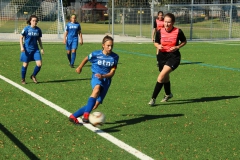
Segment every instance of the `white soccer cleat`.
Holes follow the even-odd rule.
[[[163,99],[162,98],[161,102],[166,102],[171,98],[173,97],[173,94],[169,94],[171,95],[165,95]]]
[[[153,97],[149,102],[148,104],[151,106],[154,106],[155,105],[155,101],[156,101]]]

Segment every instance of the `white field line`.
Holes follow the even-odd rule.
[[[103,131],[98,128],[93,126],[90,124],[83,124],[86,128],[97,134],[101,136],[107,140],[111,142],[117,146],[123,149],[133,155],[140,159],[145,160],[152,160],[154,159],[150,157],[141,152],[125,143],[116,138],[109,134]],[[35,98],[45,104],[59,112],[68,117],[69,117],[71,113],[57,105],[49,101],[33,92],[12,81],[9,79],[1,75],[0,74],[0,78],[6,82],[14,86],[19,89]],[[78,120],[82,122],[81,118],[80,120],[79,118]]]

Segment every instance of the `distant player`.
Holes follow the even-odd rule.
[[[74,64],[76,57],[76,51],[78,47],[78,41],[81,45],[83,44],[83,40],[81,31],[81,27],[79,23],[77,22],[76,21],[76,15],[74,14],[73,13],[70,17],[70,22],[67,23],[63,39],[63,43],[66,44],[67,56],[69,63],[70,67],[73,68],[74,68]],[[80,43],[79,41],[80,38]]]
[[[108,36],[105,36],[102,41],[102,50],[98,50],[91,53],[85,58],[83,60],[76,70],[77,73],[81,73],[83,67],[88,61],[92,63],[92,68],[91,66],[92,74],[91,84],[92,88],[92,92],[90,96],[86,105],[81,108],[71,115],[70,114],[69,120],[77,124],[80,122],[76,119],[83,115],[83,122],[87,123],[89,122],[88,117],[89,119],[89,115],[92,110],[97,108],[103,101],[103,100],[106,95],[111,83],[112,77],[114,76],[116,68],[118,63],[119,57],[116,53],[112,52],[113,46],[113,41],[112,37]]]
[[[36,77],[41,68],[42,64],[42,59],[38,46],[38,42],[39,44],[41,49],[41,53],[44,54],[44,52],[41,39],[42,35],[42,32],[40,28],[38,27],[37,26],[38,21],[38,17],[34,15],[31,15],[27,21],[28,26],[27,26],[22,30],[20,38],[20,43],[21,55],[20,59],[23,63],[21,70],[21,74],[22,78],[21,82],[22,84],[26,84],[25,78],[27,70],[28,65],[30,61],[35,61],[36,63],[36,65],[32,74],[30,78],[32,79],[34,83],[38,83]],[[24,43],[23,41],[24,38]]]
[[[164,17],[163,19],[164,15],[162,11],[159,11],[158,14],[157,19],[154,21],[152,33],[152,40],[154,44],[156,33],[158,31],[162,28],[164,28]],[[158,54],[158,50],[157,48],[156,55]],[[158,63],[157,61],[157,65],[158,67]]]
[[[156,32],[162,28],[164,28],[164,17],[163,19],[164,15],[162,11],[159,11],[158,14],[157,19],[154,21],[152,33],[152,40],[154,43],[155,39]]]
[[[181,29],[174,27],[175,17],[172,13],[167,13],[164,17],[164,28],[160,29],[156,34],[156,36],[154,45],[159,51],[157,57],[159,64],[159,70],[160,72],[157,79],[157,83],[156,84],[153,92],[152,97],[148,104],[152,106],[155,104],[155,101],[158,95],[162,88],[164,85],[165,95],[161,102],[165,102],[169,100],[169,99],[173,97],[173,94],[171,93],[170,80],[170,73],[176,69],[179,65],[180,64],[181,56],[179,50],[182,47],[187,43],[186,37],[185,36]]]

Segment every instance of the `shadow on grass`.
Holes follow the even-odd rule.
[[[227,99],[239,98],[240,96],[219,96],[217,97],[204,97],[193,99],[177,100],[172,100],[166,103],[157,104],[156,106],[161,105],[168,105],[172,104],[170,105],[179,104],[193,103],[204,102],[215,101]]]
[[[19,148],[24,152],[27,157],[29,157],[29,159],[40,160],[37,156],[28,149],[21,141],[17,138],[6,128],[0,123],[0,128],[3,133]]]
[[[64,82],[77,81],[87,80],[91,80],[91,78],[83,78],[81,79],[72,79],[58,80],[53,80],[49,81],[37,82],[40,83],[59,83]]]
[[[118,121],[112,122],[108,122],[105,124],[116,124],[118,125],[108,128],[102,129],[102,131],[107,132],[116,132],[121,131],[118,128],[130,125],[132,125],[143,122],[155,119],[163,118],[167,118],[176,117],[184,116],[184,114],[173,114],[157,115],[149,115],[137,114],[134,116],[138,116],[138,117],[130,119]],[[122,115],[125,116],[127,115]]]
[[[204,62],[181,62],[180,65],[195,64],[199,64]]]

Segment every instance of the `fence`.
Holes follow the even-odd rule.
[[[88,34],[98,34],[113,33],[113,35],[117,35],[139,37],[145,37],[150,38],[154,20],[155,20],[158,11],[161,10],[165,13],[170,12],[176,16],[175,26],[182,29],[189,40],[199,40],[232,39],[236,39],[240,38],[240,3],[210,4],[177,4],[177,3],[166,5],[155,3],[144,7],[126,8],[114,8],[114,15],[112,15],[112,9],[105,6],[101,6],[97,8],[87,8],[85,4],[81,2],[75,5],[65,8],[61,8],[61,0],[56,0],[46,1],[42,0],[36,1],[32,0],[22,0],[15,1],[5,0],[1,0],[0,7],[0,33],[6,33],[6,36],[2,36],[1,39],[8,37],[8,39],[18,39],[18,35],[22,29],[26,24],[26,18],[33,13],[40,17],[39,25],[43,31],[44,34],[54,39],[62,38],[62,35],[64,27],[64,17],[67,17],[73,13],[77,14],[78,20],[82,26],[83,33]],[[114,25],[114,30],[112,31],[112,25]],[[115,20],[111,20],[113,16]],[[31,1],[34,3],[30,4]]]

